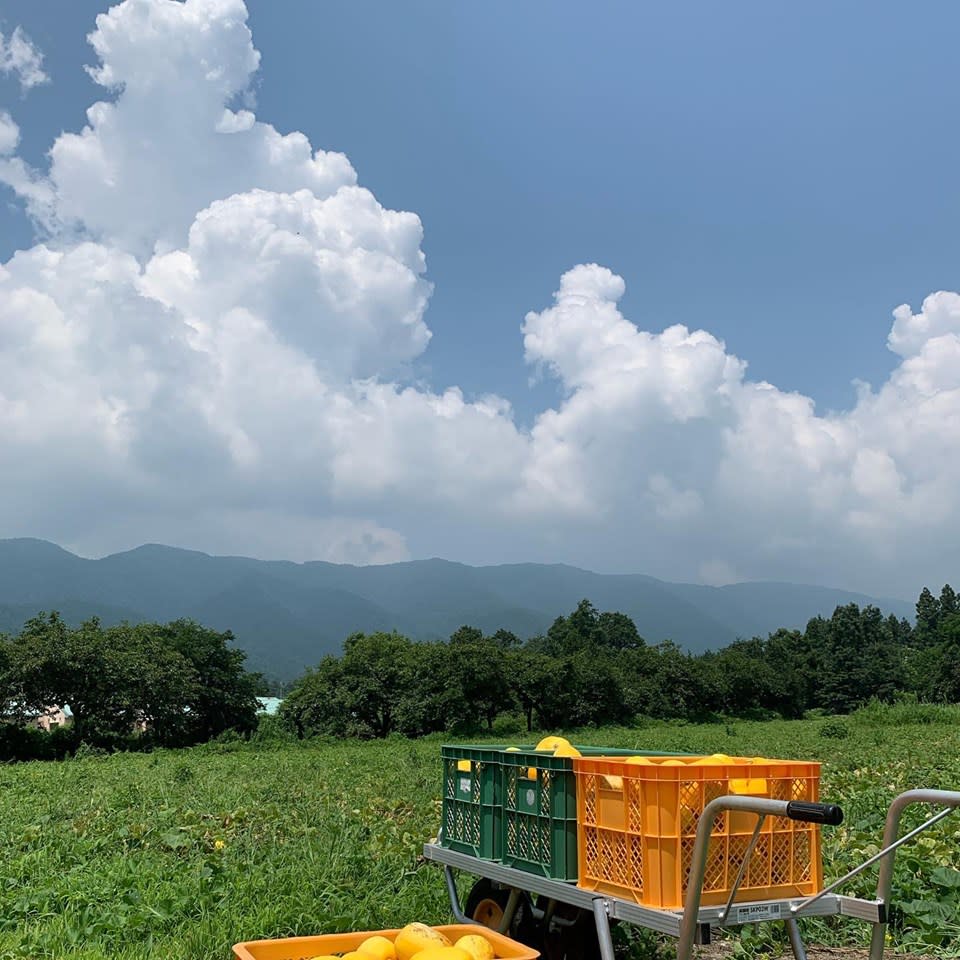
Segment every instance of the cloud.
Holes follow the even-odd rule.
[[[7,39],[0,31],[0,74],[12,74],[16,76],[23,92],[27,91],[38,85],[49,82],[49,77],[42,68],[43,56],[24,32],[18,25]]]
[[[305,189],[283,194],[258,189],[217,201],[196,216],[185,248],[150,260],[144,286],[156,298],[184,314],[210,338],[222,334],[235,310],[263,320],[282,342],[308,356],[327,381],[370,377],[390,371],[420,355],[431,337],[422,319],[431,288],[422,278],[426,261],[420,249],[422,230],[417,216],[383,209],[368,190],[348,185],[323,200]]]
[[[0,111],[0,157],[11,154],[15,151],[20,139],[19,127],[6,111]]]
[[[555,560],[718,583],[738,578],[808,580],[909,595],[920,582],[947,576],[960,520],[960,295],[933,293],[918,311],[897,308],[888,343],[900,362],[885,384],[860,386],[854,409],[821,417],[810,398],[749,379],[746,364],[710,333],[667,322],[659,332],[639,329],[620,309],[625,282],[603,266],[582,263],[563,274],[553,300],[522,319],[524,354],[532,368],[557,381],[563,400],[522,429],[502,396],[468,397],[455,385],[432,387],[412,379],[413,364],[429,347],[427,267],[417,215],[383,208],[342,154],[315,149],[302,133],[279,131],[240,105],[259,65],[241,0],[126,0],[98,18],[91,40],[106,100],[91,106],[83,130],[56,138],[47,170],[32,169],[16,156],[17,125],[0,115],[0,177],[21,197],[47,239],[0,266],[0,466],[6,485],[0,508],[0,535],[44,535],[91,554],[157,540],[204,549],[297,559],[380,562],[434,554],[469,561]]]
[[[93,79],[115,95],[115,100],[95,102],[87,111],[87,124],[79,134],[63,133],[52,146],[47,195],[41,201],[27,194],[33,216],[54,233],[70,229],[144,256],[182,246],[196,215],[214,201],[256,189],[289,193],[306,188],[321,200],[356,182],[356,174],[344,155],[314,150],[301,132],[282,135],[248,111],[235,112],[230,106],[246,89],[260,61],[246,23],[248,13],[242,0],[127,0],[96,18],[97,27],[89,38],[100,63],[88,71]]]
[[[710,334],[671,325],[658,335],[637,329],[616,308],[624,284],[605,268],[585,264],[564,275],[552,307],[526,316],[524,331],[527,360],[547,368],[567,392],[563,405],[540,416],[533,429],[520,499],[527,510],[584,515],[621,557],[630,538],[635,565],[683,577],[696,569],[709,583],[729,579],[734,569],[747,578],[773,577],[819,580],[903,593],[903,563],[931,578],[949,574],[936,566],[952,554],[960,511],[960,296],[934,293],[916,316],[905,306],[897,309],[889,345],[905,359],[877,392],[862,384],[856,407],[843,415],[817,416],[812,399],[746,378],[746,365]]]

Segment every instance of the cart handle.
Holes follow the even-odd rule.
[[[789,801],[786,806],[786,814],[790,819],[833,826],[838,826],[843,822],[844,816],[843,810],[836,804],[802,801]]]
[[[842,820],[842,812],[837,805],[744,796],[721,796],[710,801],[705,807],[700,817],[691,858],[677,950],[677,960],[691,960],[698,919],[711,832],[716,818],[726,811],[754,813],[761,819],[767,816],[777,816],[813,822],[832,823],[837,816]],[[760,826],[759,822],[755,836]]]

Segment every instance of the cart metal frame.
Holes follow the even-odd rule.
[[[798,921],[811,916],[848,916],[873,925],[869,960],[882,960],[889,909],[895,851],[960,807],[960,792],[919,789],[897,795],[887,811],[881,851],[812,896],[749,902],[734,902],[766,816],[786,816],[794,819],[835,825],[842,821],[842,812],[835,805],[734,796],[720,797],[708,803],[699,821],[683,911],[645,907],[630,900],[591,891],[566,882],[549,879],[432,844],[424,845],[424,859],[443,865],[452,912],[458,922],[475,922],[462,911],[453,871],[458,870],[490,880],[510,892],[501,924],[501,932],[508,931],[523,892],[547,897],[549,914],[556,904],[566,904],[593,914],[602,960],[615,960],[609,921],[618,920],[677,938],[677,960],[691,960],[695,944],[708,944],[715,930],[751,923],[783,922],[795,960],[808,960]],[[727,810],[756,813],[758,819],[754,835],[725,906],[701,907],[701,897],[712,826],[716,817]],[[838,887],[879,861],[880,867],[876,899],[870,900],[837,894]],[[918,827],[901,837],[898,830],[904,809],[917,803],[941,808]]]

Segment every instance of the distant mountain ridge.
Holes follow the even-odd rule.
[[[249,655],[251,667],[283,679],[293,677],[328,653],[337,652],[350,632],[396,629],[417,640],[443,639],[461,625],[471,624],[491,633],[502,626],[524,638],[547,629],[556,616],[568,613],[585,597],[601,610],[618,610],[630,616],[649,644],[669,639],[694,652],[721,647],[739,637],[764,636],[779,627],[802,628],[813,615],[830,615],[840,603],[874,604],[886,613],[912,618],[912,604],[823,587],[771,582],[743,583],[722,587],[666,582],[640,574],[599,574],[565,565],[519,564],[478,567],[437,559],[362,567],[316,561],[301,563],[223,556],[152,544],[94,560],[82,558],[42,539],[0,539],[0,631],[15,632],[37,611],[57,609],[72,623],[98,614],[105,623],[169,620],[187,616],[220,630],[231,629]]]

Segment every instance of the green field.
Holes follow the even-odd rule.
[[[237,940],[400,925],[411,920],[449,921],[441,871],[417,859],[421,844],[436,834],[439,820],[439,740],[397,741],[215,743],[189,750],[79,758],[65,762],[9,765],[0,770],[0,959],[12,958],[226,960]],[[836,877],[878,847],[886,804],[897,792],[914,786],[960,787],[960,710],[907,707],[868,710],[845,720],[678,725],[580,732],[575,742],[651,749],[775,756],[824,760],[822,797],[842,803],[848,816],[842,828],[825,830],[825,876]],[[896,895],[905,912],[904,928],[895,934],[899,947],[938,956],[960,956],[960,836],[960,815],[955,815],[899,856]],[[868,927],[851,921],[807,927],[810,941],[835,944],[863,942]],[[874,875],[849,890],[871,896]],[[505,732],[501,739],[525,740],[525,735]]]

